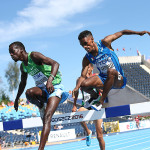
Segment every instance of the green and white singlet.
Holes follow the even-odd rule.
[[[32,76],[35,81],[36,86],[39,87],[43,87],[45,86],[48,79],[51,73],[51,66],[47,65],[43,64],[45,65],[39,65],[35,64],[33,60],[32,61],[30,54],[31,56],[31,52],[29,53],[28,54],[28,64],[27,66],[22,62],[23,71],[27,73]],[[53,81],[52,82],[53,86],[54,85],[60,84],[62,79],[61,80],[61,75],[60,71],[58,71]]]

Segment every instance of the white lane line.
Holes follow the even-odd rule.
[[[108,146],[106,147],[110,147],[120,145],[128,143],[129,145],[130,142],[139,141],[145,139],[150,138],[150,136],[147,137],[143,138],[141,138],[136,140],[132,140],[125,142],[121,143]]]
[[[145,143],[150,142],[150,140],[136,144],[132,144],[134,145],[126,146],[121,148],[113,149],[115,150],[126,149],[126,148],[135,146]]]
[[[132,141],[134,137],[135,138],[137,139],[139,136],[141,139],[141,135],[137,136],[138,135],[134,136],[130,137],[132,138],[127,138],[125,137],[120,139],[122,140],[117,140],[116,138],[118,137],[114,137],[114,141],[111,140],[111,142],[106,142],[109,144],[113,143],[117,143],[123,141],[132,139]],[[144,134],[143,137],[147,136],[145,135],[150,135],[150,133],[146,133],[148,134]],[[119,136],[118,134],[117,136]]]

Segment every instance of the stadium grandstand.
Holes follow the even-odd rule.
[[[125,57],[127,58],[122,57],[120,58],[120,62],[128,81],[127,84],[139,92],[144,95],[148,98],[150,98],[150,89],[149,91],[150,87],[150,66],[149,62],[146,61],[144,57],[145,56],[137,56],[133,57]]]
[[[138,103],[150,101],[150,62],[149,62],[145,60],[145,56],[141,55],[137,56],[121,57],[119,57],[119,60],[122,67],[127,78],[127,85],[124,89],[118,90],[112,89],[109,93],[107,98],[109,100],[105,102],[104,107],[109,107],[122,105]],[[4,148],[8,147],[21,146],[25,146],[26,143],[30,144],[34,144],[39,142],[39,138],[38,133],[42,130],[42,126],[40,127],[30,128],[14,130],[6,131],[0,131],[0,137],[5,141],[3,145]],[[17,112],[15,111],[13,106],[4,106],[0,107],[0,122],[6,122],[10,121],[23,119],[40,117],[40,115],[39,111],[37,107],[29,103],[29,104],[25,103],[24,105],[20,104]],[[104,133],[117,132],[118,132],[118,122],[122,122],[133,121],[133,117],[127,116],[125,117],[104,119]],[[68,113],[72,111],[73,104],[73,100],[71,97],[64,103],[59,105],[55,114],[61,114]],[[83,129],[80,124],[81,123],[68,123],[70,124],[65,124],[63,125],[63,129],[75,129],[75,133],[77,137],[81,137],[86,135]],[[95,136],[96,135],[95,126],[92,121],[89,121],[88,124],[89,129],[92,130],[93,136]],[[78,103],[78,107],[80,107],[81,103],[82,96],[80,94]],[[94,73],[98,72],[97,71],[94,67]],[[50,130],[54,131],[53,125]]]

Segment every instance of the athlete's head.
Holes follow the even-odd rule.
[[[86,30],[82,32],[81,32],[78,37],[78,39],[80,43],[80,44],[87,52],[91,52],[94,48],[95,50],[95,45],[93,36],[91,32],[87,30]]]
[[[12,43],[9,45],[9,52],[13,60],[16,62],[19,60],[22,60],[22,56],[23,52],[26,52],[25,47],[21,42],[17,41]]]
[[[92,36],[93,37],[92,33],[91,32],[91,31],[86,30],[84,31],[83,31],[79,34],[78,39],[78,40],[82,40],[80,39],[84,38],[88,36]]]

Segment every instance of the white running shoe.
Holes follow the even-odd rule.
[[[91,107],[93,105],[97,102],[99,102],[101,96],[99,94],[98,98],[95,99],[91,98],[87,101],[85,101],[85,103],[84,107],[87,108]]]
[[[84,107],[87,108],[91,107],[95,101],[93,99],[91,102],[87,101],[85,102]]]
[[[99,102],[95,103],[97,104],[91,106],[91,108],[97,111],[100,111],[102,107],[102,104]]]

